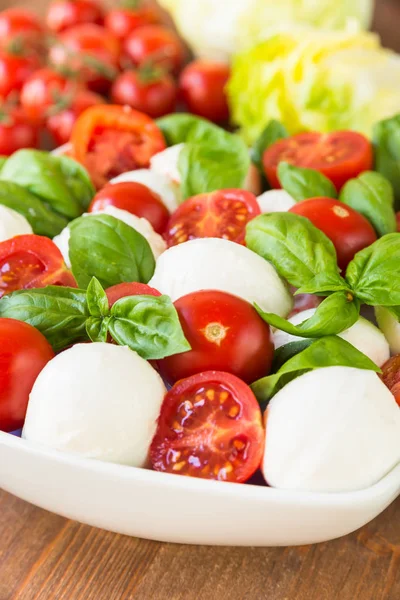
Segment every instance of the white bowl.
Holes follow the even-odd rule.
[[[40,447],[11,435],[0,432],[0,487],[13,494],[45,509],[84,523],[127,535],[162,541],[193,544],[251,546],[281,546],[310,544],[325,541],[345,535],[359,528],[380,514],[400,493],[400,465],[373,487],[357,492],[334,494],[322,494],[291,492],[257,486],[216,482],[160,473],[85,459]]]

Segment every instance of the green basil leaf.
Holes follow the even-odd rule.
[[[400,114],[390,118],[379,122],[374,126],[373,135],[373,139],[375,151],[375,170],[385,177],[392,185],[395,197],[397,210],[400,210]]]
[[[367,218],[373,226],[379,236],[382,236],[386,234],[396,232],[397,228],[395,212],[393,206],[394,202],[393,189],[389,181],[384,177],[378,173],[370,171],[362,173],[357,179],[349,180],[342,189],[340,196],[340,200]]]
[[[48,203],[52,209],[69,219],[77,218],[83,211],[83,203],[80,195],[87,186],[86,175],[84,182],[82,176],[83,168],[70,158],[55,156],[43,151],[27,149],[16,151],[6,162],[0,173],[0,179],[17,183]],[[87,191],[84,195],[85,203],[87,199]],[[91,194],[95,191],[91,187]]]
[[[282,123],[276,120],[271,120],[261,134],[252,147],[250,155],[253,163],[259,169],[261,173],[264,173],[262,161],[263,155],[266,149],[267,149],[276,142],[289,136],[289,133]]]
[[[30,224],[35,234],[39,235],[43,235],[51,238],[59,234],[68,223],[68,219],[53,211],[48,205],[33,194],[21,186],[15,183],[7,181],[0,181],[0,204],[12,209],[24,216]]]
[[[59,351],[74,343],[87,340],[85,324],[89,314],[86,302],[86,291],[78,289],[58,286],[49,286],[44,288],[28,290],[19,290],[3,297],[0,301],[0,317],[16,319],[27,323],[38,329],[46,338],[55,350]]]
[[[90,282],[87,289],[86,298],[89,312],[92,317],[106,317],[109,313],[109,304],[108,299],[106,293],[101,285],[97,279],[93,277]]]
[[[306,294],[327,295],[328,293],[342,291],[347,292],[351,292],[350,287],[346,281],[340,276],[321,273],[323,274],[318,274],[306,284],[297,290],[294,295]]]
[[[191,349],[189,344],[184,336],[177,312],[171,300],[168,296],[157,297],[142,295],[121,298],[111,308],[111,320],[109,324],[109,331],[112,337],[118,344],[127,346],[138,353],[143,359],[161,359],[174,354],[185,352]]]
[[[336,336],[329,336],[315,341],[307,348],[286,362],[277,374],[263,378],[252,384],[251,388],[259,401],[264,407],[274,395],[288,383],[299,376],[310,371],[320,368],[334,366],[344,366],[373,371],[379,373],[380,371],[379,367],[366,356],[345,340]]]
[[[87,318],[86,325],[86,331],[89,338],[92,342],[101,342],[105,343],[107,341],[108,333],[108,328],[110,320],[110,317],[103,318],[97,317],[91,317]]]
[[[154,256],[146,239],[134,229],[121,221],[109,215],[101,214],[88,218],[82,217],[73,221],[70,225],[69,255],[73,273],[80,287],[87,287],[93,276],[97,278],[101,285],[105,288],[124,282],[140,282],[147,283],[154,273],[155,265]]]
[[[156,121],[164,136],[168,145],[171,146],[183,143],[203,143],[208,138],[211,145],[218,142],[221,128],[207,120],[187,113],[176,113],[161,118]]]
[[[60,155],[55,157],[59,165],[62,174],[73,197],[77,200],[81,207],[81,212],[85,211],[89,206],[96,192],[88,173],[82,165],[70,157],[64,155]]]
[[[331,181],[320,172],[312,169],[298,167],[282,161],[278,166],[278,177],[283,188],[297,201],[301,201],[317,197],[324,197],[337,198],[337,192],[335,187]]]
[[[277,373],[282,366],[288,361],[308,347],[316,341],[312,339],[304,339],[297,341],[290,342],[286,344],[275,350],[275,352],[271,372]]]
[[[8,159],[8,157],[6,156],[0,155],[0,172],[2,168],[5,163]]]
[[[392,233],[384,236],[368,247],[357,253],[354,258],[349,264],[346,273],[346,278],[357,297],[364,303],[373,306],[395,306],[400,305],[400,233]]]
[[[261,215],[248,223],[246,230],[246,244],[249,249],[255,252],[273,264],[278,273],[292,285],[298,288],[308,285],[318,274],[320,286],[326,280],[331,286],[335,281],[338,286],[346,285],[339,274],[335,248],[330,240],[306,218],[288,212],[286,213],[274,213]]]
[[[357,300],[353,299],[349,300],[347,294],[341,292],[337,292],[327,297],[318,307],[314,315],[297,326],[282,318],[272,313],[266,313],[257,305],[254,306],[262,318],[270,325],[292,335],[308,338],[313,338],[339,334],[353,325],[358,320],[360,312],[360,306]]]

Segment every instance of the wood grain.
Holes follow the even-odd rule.
[[[159,543],[120,536],[78,524],[41,510],[0,491],[0,600],[300,600],[400,600],[400,499],[371,524],[346,538],[323,544],[296,548],[217,548],[184,546]],[[400,20],[400,2],[393,0],[379,0],[374,26],[383,34],[384,43],[400,51],[398,31]],[[15,3],[43,11],[47,0],[18,2],[0,0],[0,9]]]

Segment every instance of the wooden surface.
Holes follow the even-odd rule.
[[[265,600],[400,600],[400,499],[370,525],[343,539],[315,546],[275,549],[187,547],[152,542],[115,535],[78,524],[41,510],[0,491],[0,600]],[[375,26],[382,33],[385,44],[400,51],[400,0],[379,0]],[[18,3],[40,10],[45,5],[45,0]],[[12,5],[12,0],[0,0],[0,8]]]

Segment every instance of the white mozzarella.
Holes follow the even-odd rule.
[[[262,213],[286,212],[290,210],[296,203],[290,194],[284,190],[277,190],[275,189],[267,191],[262,194],[257,198],[260,209]]]
[[[383,307],[375,307],[375,314],[378,324],[389,344],[391,352],[394,354],[400,353],[400,325],[399,321],[393,312],[389,308]]]
[[[178,166],[179,157],[181,152],[185,145],[183,142],[172,146],[154,155],[150,160],[150,170],[165,177],[174,183],[180,185],[181,183],[181,175]]]
[[[3,205],[0,205],[0,242],[5,241],[18,235],[30,234],[34,233],[31,226],[25,217],[16,211]]]

